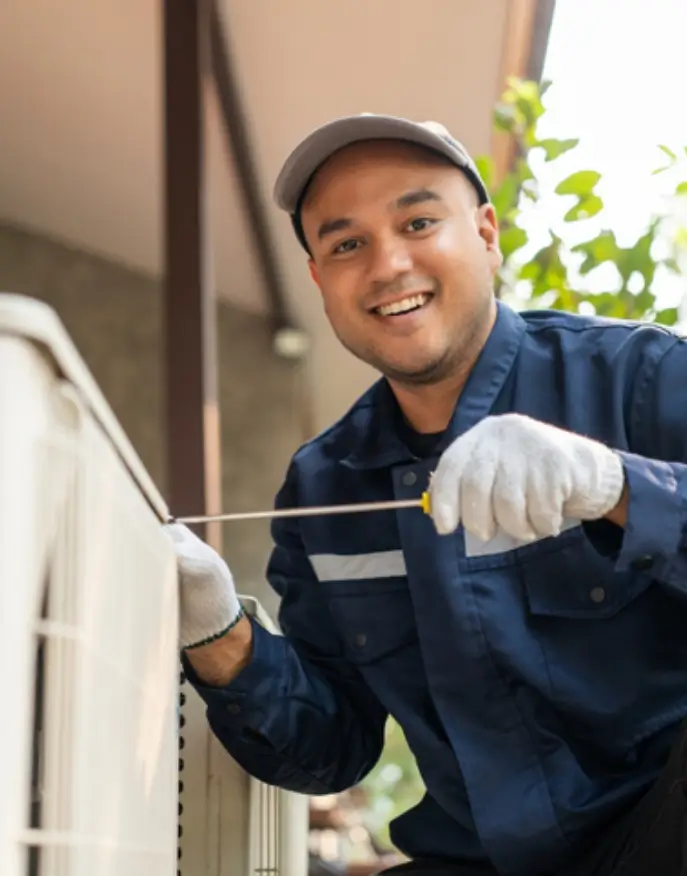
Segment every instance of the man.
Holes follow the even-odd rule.
[[[226,748],[249,773],[269,783],[308,794],[330,793],[358,783],[379,758],[387,715],[401,723],[428,790],[421,803],[392,824],[392,837],[417,874],[675,874],[684,872],[682,838],[687,814],[682,722],[687,711],[687,343],[659,327],[548,312],[517,314],[494,299],[493,278],[501,263],[496,217],[476,168],[463,148],[438,125],[368,115],[335,121],[312,133],[288,159],[276,184],[276,202],[290,214],[333,329],[349,350],[383,375],[338,423],[296,452],[277,499],[278,508],[418,497],[429,486],[432,517],[417,510],[276,520],[267,577],[280,596],[283,637],[272,636],[240,612],[230,570],[214,552],[183,528],[171,527],[179,555],[182,647],[189,678],[207,704],[210,726]]]

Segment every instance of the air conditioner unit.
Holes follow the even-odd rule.
[[[169,516],[165,504],[55,313],[44,304],[18,295],[0,294],[0,665],[4,665],[3,728],[0,743],[0,859],[3,876],[229,876],[271,872],[287,876],[305,876],[307,869],[307,799],[268,787],[246,776],[210,735],[198,697],[178,680],[176,566],[174,552],[160,525]],[[246,608],[269,625],[258,604],[245,597]]]

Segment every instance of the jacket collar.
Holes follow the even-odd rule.
[[[526,327],[522,317],[502,302],[497,301],[497,319],[461,394],[445,434],[438,448],[439,453],[454,440],[489,414],[513,367]],[[376,469],[413,461],[414,457],[400,438],[396,426],[400,413],[398,405],[386,379],[381,379],[361,398],[361,407],[368,413],[366,426],[349,452],[340,460],[343,465],[356,470]]]

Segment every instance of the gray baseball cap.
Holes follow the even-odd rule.
[[[408,119],[391,116],[365,113],[358,115],[339,118],[313,130],[288,156],[279,174],[274,187],[274,199],[277,205],[293,217],[299,210],[302,197],[314,173],[326,160],[341,148],[363,140],[388,139],[405,141],[426,147],[446,157],[462,170],[476,189],[481,203],[487,203],[490,197],[475,164],[463,145],[453,137],[444,126],[436,122],[415,122]]]

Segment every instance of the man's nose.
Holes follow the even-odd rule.
[[[412,268],[412,258],[406,241],[396,235],[388,234],[375,240],[370,248],[369,279],[377,283],[392,283],[401,273],[409,272]]]

